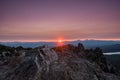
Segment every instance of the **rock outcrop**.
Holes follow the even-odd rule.
[[[58,47],[51,49],[46,46],[33,49],[29,50],[25,50],[19,51],[19,54],[21,55],[6,57],[2,57],[0,60],[0,80],[120,80],[120,77],[116,75],[110,73],[106,73],[96,61],[95,62],[91,60],[91,56],[87,54],[95,52],[93,51],[94,52],[87,51],[85,50],[83,45],[79,44],[78,47],[75,47],[71,45],[66,45],[59,48],[60,47]],[[81,55],[83,56],[82,57],[78,54],[81,54],[81,53],[85,55],[86,53],[86,56]],[[101,60],[98,60],[98,62],[101,62]]]

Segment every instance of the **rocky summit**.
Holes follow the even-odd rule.
[[[32,49],[31,48],[27,49],[21,47],[15,48],[3,46],[1,44],[0,49],[0,80],[120,80],[119,72],[111,73],[109,68],[108,67],[106,60],[102,53],[102,50],[98,48],[94,49],[85,49],[83,45],[79,43],[78,46],[74,46],[70,44],[56,47],[52,48],[48,48],[47,46],[43,46]]]

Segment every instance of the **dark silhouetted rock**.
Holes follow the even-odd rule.
[[[103,54],[102,56],[101,51],[100,49],[90,50],[85,50],[83,45],[79,44],[78,47],[72,46],[73,45],[68,45],[62,46],[62,53],[59,49],[59,47],[51,49],[46,46],[42,47],[34,48],[36,49],[25,50],[19,51],[20,55],[18,56],[5,57],[5,58],[0,60],[0,80],[120,80],[120,77],[116,75],[108,73],[107,73],[103,70],[99,64],[100,61],[100,63],[102,63],[102,59],[101,61]],[[93,54],[93,56],[95,56],[95,58],[92,59],[98,62],[96,62],[96,63],[89,60],[90,58],[88,60],[88,55],[87,56],[85,55],[87,54]],[[85,52],[83,53],[85,57],[83,58],[79,57],[78,54],[78,53],[82,53],[80,52]],[[81,51],[77,53],[75,53],[76,47],[79,50]],[[99,58],[98,55],[100,56],[100,59],[97,60],[96,58]],[[99,54],[96,56],[94,55],[97,53]],[[104,64],[104,61],[103,62]]]

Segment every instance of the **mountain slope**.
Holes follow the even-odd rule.
[[[1,53],[2,57],[0,57],[0,80],[120,80],[120,79],[119,75],[112,74],[108,72],[106,73],[104,69],[106,69],[106,64],[103,56],[100,49],[90,50],[85,50],[83,45],[82,44],[78,44],[78,46],[76,47],[72,45],[68,45],[55,47],[51,49],[46,46],[37,47],[37,48],[29,50],[24,49],[22,50],[16,50],[18,51],[14,54],[20,54],[18,55],[11,54],[13,55],[11,56],[4,54],[3,56],[3,52]],[[101,57],[98,57],[99,56]]]

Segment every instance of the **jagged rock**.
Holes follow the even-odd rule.
[[[78,42],[78,46],[77,49],[78,47],[78,52],[84,51],[85,50],[83,44],[79,43]]]
[[[87,58],[82,58],[78,57],[78,55],[74,53],[76,48],[76,47],[71,46],[71,47],[66,46],[62,48],[65,50],[61,53],[62,52],[57,52],[52,49],[51,49],[46,46],[44,47],[38,48],[30,50],[22,51],[21,50],[21,54],[19,56],[15,56],[11,57],[5,59],[0,62],[0,80],[120,80],[120,77],[113,74],[107,73],[104,72],[99,65],[94,62],[91,62],[86,59]],[[58,53],[61,54],[66,54],[64,55],[59,56]],[[85,52],[83,48],[82,47],[83,52]]]

